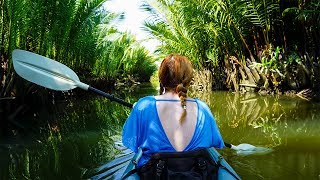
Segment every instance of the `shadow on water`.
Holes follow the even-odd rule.
[[[320,171],[320,132],[319,128],[320,120],[320,105],[298,99],[281,96],[261,96],[257,94],[241,94],[225,92],[211,92],[205,93],[192,92],[192,96],[197,97],[208,103],[213,112],[225,141],[235,144],[247,143],[261,147],[273,148],[271,153],[262,154],[240,155],[229,149],[218,150],[234,168],[243,179],[300,179],[304,178],[313,179],[319,179]],[[55,113],[47,116],[56,119],[54,124],[49,124],[51,131],[32,138],[25,144],[26,139],[14,143],[0,144],[0,179],[80,179],[85,171],[95,168],[115,157],[120,152],[114,146],[114,141],[119,140],[123,123],[130,112],[130,109],[101,97],[92,96],[85,99],[73,99],[59,103],[55,107]],[[156,95],[158,91],[149,86],[140,86],[132,91],[128,90],[123,94],[116,95],[132,103],[146,95]]]

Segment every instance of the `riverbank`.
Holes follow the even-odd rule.
[[[254,92],[259,94],[263,96],[266,96],[271,95],[269,96],[278,95],[283,95],[291,97],[298,97],[307,101],[309,101],[320,102],[320,92],[316,90],[312,90],[311,88],[301,89],[300,90],[296,89],[289,89],[285,87],[279,86],[276,87],[272,86],[266,88],[263,86],[259,86],[253,83],[256,81],[252,81],[251,84],[241,84],[237,85],[238,89],[234,90],[233,88],[237,86],[231,86],[226,83],[223,90],[226,91],[238,92],[243,94],[249,92]],[[207,70],[202,70],[204,71],[195,71],[194,75],[194,79],[191,84],[191,89],[194,91],[210,91],[216,86],[214,80],[213,76],[211,71]]]

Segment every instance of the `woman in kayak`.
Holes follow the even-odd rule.
[[[193,68],[191,62],[185,56],[170,54],[162,62],[159,69],[160,95],[156,96],[147,96],[142,98],[134,105],[133,109],[125,123],[123,129],[122,140],[123,144],[134,152],[138,152],[138,148],[142,148],[143,154],[138,163],[138,168],[147,163],[153,154],[161,152],[183,152],[212,147],[220,148],[224,148],[224,143],[214,118],[208,106],[202,101],[196,98],[191,98],[187,97],[188,88],[193,77]]]

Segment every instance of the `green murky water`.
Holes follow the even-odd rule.
[[[234,150],[226,149],[218,150],[243,179],[320,179],[320,104],[308,102],[297,98],[291,98],[283,96],[261,96],[257,94],[241,94],[226,92],[211,92],[209,93],[192,93],[192,95],[206,101],[212,109],[225,141],[234,144],[248,143],[256,146],[272,148],[272,152],[265,154],[237,154]],[[72,100],[57,103],[52,114],[43,117],[49,117],[56,122],[49,125],[52,131],[33,138],[26,137],[0,144],[0,179],[80,179],[85,171],[97,167],[111,159],[120,152],[113,147],[113,142],[120,139],[121,129],[130,109],[101,97],[92,96],[84,100]],[[135,102],[139,97],[158,94],[156,90],[149,86],[141,86],[132,90],[128,90],[116,95],[130,102]]]

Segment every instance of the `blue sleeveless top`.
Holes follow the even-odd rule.
[[[136,103],[131,112],[123,127],[122,137],[122,141],[125,146],[133,151],[137,154],[139,146],[142,150],[143,154],[141,158],[138,163],[138,167],[144,165],[150,158],[154,153],[161,152],[177,152],[171,144],[163,128],[157,113],[156,102],[162,100],[156,100],[154,96],[147,96],[142,98]],[[214,118],[209,108],[205,103],[198,99],[187,100],[190,101],[194,101],[197,103],[198,109],[197,121],[194,134],[190,142],[183,151],[188,151],[195,150],[199,148],[206,148],[211,147],[222,148],[224,147],[224,143]]]

